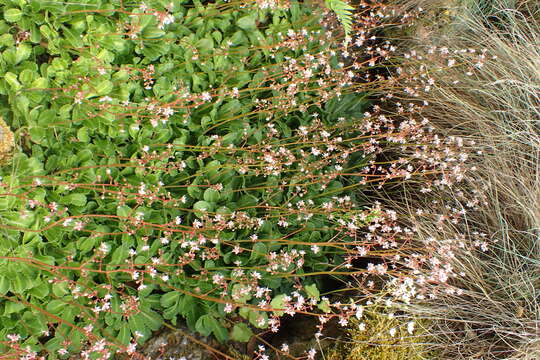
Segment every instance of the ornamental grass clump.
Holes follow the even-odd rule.
[[[428,188],[422,183],[409,182],[393,188],[392,199],[383,194],[385,206],[396,211],[396,223],[411,230],[411,248],[402,254],[402,272],[390,283],[388,296],[415,318],[427,320],[431,346],[441,359],[533,359],[539,356],[539,304],[538,299],[540,260],[539,221],[540,99],[539,95],[540,79],[539,66],[540,19],[534,3],[525,1],[509,2],[494,2],[464,5],[444,32],[453,36],[434,36],[431,44],[420,43],[406,55],[402,71],[421,74],[415,78],[403,77],[401,97],[407,101],[417,99],[426,103],[421,114],[430,121],[434,132],[460,140],[464,152],[451,155],[456,160],[464,156],[472,168],[460,176],[459,182]],[[435,33],[441,29],[431,28]]]

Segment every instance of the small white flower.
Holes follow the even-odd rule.
[[[109,247],[107,243],[102,243],[99,248],[99,251],[103,253],[108,253],[109,249]]]
[[[134,353],[136,349],[137,344],[135,343],[130,343],[127,348],[126,352],[130,355]]]
[[[101,97],[99,100],[99,102],[111,102],[113,99],[112,98],[108,96],[103,96],[105,97]]]
[[[407,326],[407,330],[410,335],[412,335],[414,331],[414,323],[415,322],[411,321],[409,322],[408,322]]]
[[[11,342],[16,342],[20,340],[20,335],[16,334],[8,334],[7,337]]]
[[[201,95],[201,99],[205,101],[209,101],[213,98],[212,97],[209,93],[210,92],[203,92]]]

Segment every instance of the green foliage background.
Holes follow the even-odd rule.
[[[291,58],[302,62],[305,54],[330,54],[339,44],[325,39],[320,20],[310,9],[294,1],[289,9],[262,10],[246,4],[217,2],[209,4],[186,1],[146,1],[146,11],[139,2],[94,0],[71,2],[28,0],[0,0],[0,114],[16,133],[19,149],[9,165],[1,168],[3,194],[0,201],[0,339],[19,333],[27,346],[56,358],[64,340],[70,338],[69,352],[80,351],[89,340],[105,337],[110,344],[125,345],[139,332],[142,343],[166,320],[174,323],[182,316],[191,328],[224,341],[230,338],[247,341],[252,331],[243,323],[232,328],[224,309],[225,303],[236,303],[234,313],[255,327],[268,328],[268,312],[256,310],[259,300],[250,295],[231,300],[234,292],[241,291],[256,270],[263,276],[258,285],[270,290],[272,306],[283,307],[283,295],[291,293],[300,279],[304,282],[303,294],[325,311],[330,311],[320,297],[321,280],[316,275],[339,269],[345,274],[356,269],[342,269],[351,242],[343,228],[345,223],[360,224],[361,208],[335,209],[331,218],[321,205],[346,195],[355,204],[354,188],[358,179],[336,172],[336,164],[349,174],[364,163],[355,125],[366,105],[364,94],[347,93],[346,87],[327,79],[328,90],[344,96],[322,102],[316,78],[325,78],[321,68],[311,81],[298,82],[298,74],[284,79],[284,66]],[[276,271],[268,271],[270,253],[305,252],[305,265],[297,267],[294,262]],[[250,221],[234,228],[193,227],[194,220],[205,223],[218,215],[227,220],[240,214]],[[263,153],[276,154],[282,150],[296,159],[289,165],[283,157],[277,171],[266,171]],[[320,136],[322,129],[330,136],[336,154],[321,162],[309,152],[315,146],[327,151],[328,139]],[[291,29],[296,36],[307,29],[310,33],[300,47],[279,45]],[[137,296],[138,310],[128,316],[123,306]],[[150,277],[147,269],[157,257],[156,271],[170,278]],[[225,290],[211,281],[214,274],[225,277],[229,285]],[[301,90],[288,97],[286,84],[296,80]],[[188,257],[199,240],[205,256]],[[336,54],[328,56],[330,68],[340,72]],[[134,282],[136,270],[145,277],[144,289]],[[109,311],[92,310],[105,304],[106,293],[110,295]],[[171,24],[160,24],[161,14],[175,17]],[[236,267],[244,268],[246,275],[234,277]],[[301,126],[310,129],[309,136],[298,133]],[[321,244],[321,252],[310,251],[313,244]],[[86,334],[80,329],[91,324],[94,328]],[[240,246],[244,252],[235,254],[234,246]],[[344,151],[351,159],[339,160]]]

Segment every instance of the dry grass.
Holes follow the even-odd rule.
[[[440,132],[476,141],[474,148],[477,171],[459,185],[435,192],[428,198],[408,189],[401,201],[387,200],[388,204],[406,216],[408,225],[416,227],[419,244],[426,243],[433,238],[439,241],[459,238],[471,244],[481,238],[490,244],[487,251],[456,250],[451,266],[463,275],[452,280],[452,285],[464,290],[463,295],[441,293],[436,299],[413,302],[408,309],[415,317],[428,320],[432,326],[429,332],[437,339],[432,345],[440,351],[440,358],[467,359],[540,359],[540,28],[538,3],[530,1],[485,1],[481,2],[461,2],[460,18],[438,38],[436,46],[446,46],[451,49],[485,48],[487,60],[479,71],[471,76],[466,75],[466,69],[475,67],[477,54],[464,53],[458,56],[458,65],[449,69],[444,64],[427,63],[436,86],[425,97],[431,104],[424,113]],[[480,200],[476,209],[468,212],[458,224],[434,222],[431,217],[416,215],[419,207],[429,214],[445,214],[452,210],[447,207],[465,207],[463,198]],[[406,5],[431,6],[423,1],[405,1]]]

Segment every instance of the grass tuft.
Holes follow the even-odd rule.
[[[415,229],[419,245],[458,243],[464,245],[451,248],[450,265],[456,275],[448,282],[460,291],[444,291],[444,287],[432,284],[434,296],[414,300],[406,308],[415,317],[427,320],[432,325],[430,333],[436,340],[434,345],[443,359],[540,359],[540,51],[540,25],[536,3],[524,1],[485,1],[481,2],[461,2],[460,18],[453,21],[450,28],[435,31],[455,32],[450,36],[438,36],[435,46],[448,48],[450,52],[456,51],[455,67],[429,56],[423,60],[434,83],[433,88],[421,96],[431,104],[423,112],[438,132],[462,137],[475,153],[472,157],[477,169],[457,186],[436,189],[428,198],[408,189],[401,200],[388,202],[407,219],[408,225]],[[461,211],[460,221],[435,221],[434,218],[449,218]]]

